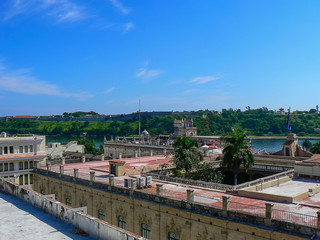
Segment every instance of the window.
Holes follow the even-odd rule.
[[[31,145],[29,146],[30,152],[33,152],[33,145]]]
[[[151,239],[151,230],[150,226],[146,224],[142,224],[141,229],[142,227],[142,237],[149,239]]]
[[[30,174],[30,184],[33,184],[33,174]],[[57,199],[56,198],[56,200],[57,200]]]
[[[4,147],[4,154],[8,154],[8,147]]]
[[[25,183],[27,186],[28,182],[28,174],[26,175],[24,175]]]
[[[19,162],[19,170],[23,170],[23,162]]]
[[[33,168],[33,161],[30,161],[29,164],[30,169]]]
[[[13,146],[10,146],[9,148],[10,154],[13,154],[14,153],[14,149]]]
[[[123,229],[126,229],[126,218],[123,216],[119,216],[118,219],[118,226]]]
[[[290,156],[290,148],[288,147],[286,147],[286,156]]]
[[[28,153],[28,146],[25,146],[25,153]]]
[[[168,236],[169,240],[179,240],[179,236],[173,232],[169,232]]]
[[[24,169],[28,169],[28,161],[25,161],[24,164]]]
[[[23,146],[19,146],[19,153],[23,153]]]
[[[4,164],[0,163],[0,172],[4,171],[3,170],[3,165]]]
[[[71,206],[71,199],[70,198],[66,198],[66,205]]]
[[[0,155],[4,154],[2,152],[2,147],[0,147]]]
[[[23,175],[20,175],[19,178],[19,184],[22,185],[23,185]]]
[[[98,211],[98,218],[105,221],[106,220],[105,215],[105,214],[104,210],[100,209]]]
[[[9,164],[9,169],[10,171],[14,171],[14,164],[15,163],[11,162]]]
[[[8,167],[8,163],[4,163],[4,171],[8,171],[9,170]]]

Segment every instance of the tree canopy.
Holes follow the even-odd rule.
[[[199,162],[203,160],[203,155],[198,146],[198,142],[187,137],[178,137],[173,144],[174,149],[173,160],[177,168],[183,170],[187,173],[195,167]]]
[[[233,171],[234,175],[234,185],[237,185],[237,178],[241,165],[247,170],[250,166],[254,164],[255,160],[253,155],[250,149],[250,146],[246,139],[247,136],[245,132],[243,132],[238,129],[232,129],[232,133],[229,135],[222,138],[222,139],[226,145],[223,150],[223,155],[222,166],[227,167],[228,169]]]

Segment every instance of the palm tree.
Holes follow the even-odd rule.
[[[303,141],[302,145],[307,151],[312,147],[312,143],[308,140],[307,139]]]
[[[187,137],[178,137],[173,144],[174,150],[174,156],[173,160],[175,164],[178,169],[184,169],[187,173],[195,167],[199,162],[203,160],[203,155],[201,151],[199,150],[198,146],[198,142]]]
[[[320,154],[320,141],[319,141],[315,143],[314,143],[310,149],[310,152],[316,154]]]
[[[232,129],[232,135],[228,136],[222,138],[226,145],[223,151],[223,157],[222,166],[227,167],[228,169],[233,171],[234,175],[234,185],[237,185],[237,178],[241,165],[247,170],[252,165],[254,165],[255,160],[253,155],[250,149],[250,145],[246,140],[247,134],[237,129]]]

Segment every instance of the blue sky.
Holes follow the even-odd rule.
[[[287,108],[291,106],[292,110],[312,109],[319,103],[320,75],[320,0],[298,0],[149,0],[0,0],[0,116],[28,114],[35,115],[62,114],[62,112],[85,111],[95,111],[106,114],[129,113],[136,111],[141,98],[141,111],[173,111],[206,109],[217,110],[224,108],[257,108],[265,106],[270,109]]]

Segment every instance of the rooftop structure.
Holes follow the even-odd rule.
[[[44,239],[49,240],[55,240],[60,239],[71,240],[76,238],[80,240],[93,240],[94,238],[87,236],[82,236],[76,233],[78,232],[76,228],[70,225],[66,224],[62,221],[36,208],[24,201],[12,195],[5,194],[0,192],[0,207],[1,217],[6,220],[4,225],[4,223],[0,225],[1,239],[13,239],[36,240],[40,240]]]
[[[28,188],[0,178],[0,188],[3,189],[0,193],[0,203],[1,216],[6,218],[5,224],[1,224],[0,228],[6,228],[1,233],[1,239],[33,239],[37,240],[44,239],[86,239],[91,240],[95,239],[112,240],[138,240],[143,238],[137,235],[125,230],[112,225],[100,219],[95,218],[87,214],[87,207],[73,208],[55,200],[55,195],[43,195]]]

